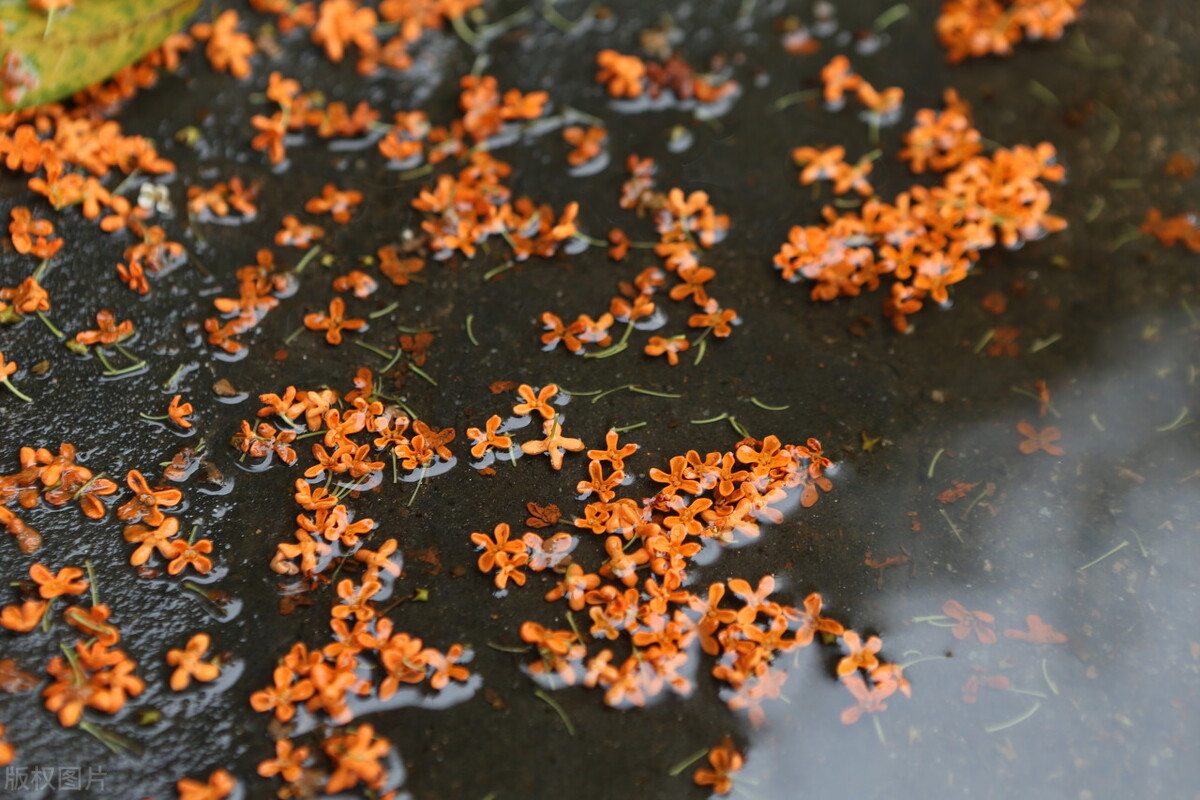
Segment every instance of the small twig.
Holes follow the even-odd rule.
[[[93,565],[91,559],[85,559],[85,565],[88,576],[91,599],[94,607],[99,605],[98,590],[95,578]]]
[[[469,339],[474,346],[478,347],[481,345],[474,335],[473,328],[474,314],[468,314],[465,323],[465,329]]]
[[[982,352],[984,348],[993,337],[995,333],[995,329],[994,328],[987,331],[973,349],[973,354],[978,354]]]
[[[1154,428],[1156,432],[1166,432],[1174,430],[1182,426],[1189,413],[1189,409],[1185,406],[1184,406],[1177,417],[1172,421],[1162,426]]]
[[[684,395],[657,391],[646,389],[636,385],[630,385],[626,387],[632,392],[656,397],[672,399],[679,399]]]
[[[52,333],[56,338],[61,339],[65,338],[65,334],[53,324],[43,312],[39,311],[36,314],[41,321]]]
[[[1117,552],[1121,550],[1129,544],[1128,540],[1123,540],[1121,543],[1096,559],[1088,563],[1077,569],[1077,571],[1082,572],[1095,565],[1103,561]]]
[[[484,273],[483,278],[485,282],[490,280],[500,274],[516,266],[514,261],[510,260],[504,264],[493,268]]]
[[[1015,726],[1028,719],[1040,709],[1041,705],[1041,700],[1035,700],[1034,705],[1027,711],[1015,718],[1007,722],[985,728],[986,733],[996,733]]]
[[[741,436],[748,439],[753,438],[747,428],[737,420],[735,416],[729,416],[728,421],[733,430]]]
[[[1048,105],[1061,106],[1061,101],[1055,93],[1043,84],[1034,79],[1030,79],[1028,83],[1028,89],[1031,95],[1040,100]]]
[[[1056,333],[1044,339],[1035,340],[1032,344],[1028,352],[1033,354],[1047,348],[1058,341],[1063,338],[1062,333]]]
[[[821,91],[814,89],[791,93],[783,96],[777,99],[773,104],[773,109],[776,111],[784,110],[792,105],[803,102],[818,96]]]
[[[935,454],[932,459],[927,470],[927,478],[933,479],[936,466],[940,458],[944,452],[944,448],[940,448]]]
[[[1143,543],[1137,530],[1130,526],[1126,526],[1135,537],[1141,554],[1144,558],[1148,558],[1149,556],[1148,552]]]
[[[881,744],[885,746],[887,744],[879,717],[876,713],[872,717],[872,719],[877,735]]]
[[[300,275],[308,265],[316,256],[322,252],[322,247],[319,245],[314,245],[309,249],[297,264],[293,272]]]
[[[986,497],[990,496],[994,490],[994,485],[990,484],[977,495],[967,507],[962,516],[961,519],[965,521],[976,505]]]
[[[887,9],[876,18],[873,24],[874,29],[877,33],[881,33],[893,24],[907,17],[910,12],[909,6],[904,3],[899,3]]]
[[[573,737],[576,736],[576,731],[574,726],[566,712],[560,704],[542,690],[539,689],[534,691],[535,696],[542,700],[554,710],[566,728],[569,735]]]
[[[774,406],[767,405],[755,397],[751,397],[749,402],[762,409],[775,412],[782,411],[789,409],[790,405]]]
[[[1057,686],[1051,679],[1048,673],[1047,663],[1047,659],[1043,657],[1041,664],[1043,677],[1048,687],[1054,695],[1058,695],[1059,693]]]
[[[947,522],[955,536],[960,542],[966,544],[958,528],[946,512],[945,509],[939,508],[939,512]]]
[[[437,381],[420,368],[418,367],[410,360],[407,365],[409,370],[421,377],[433,386],[438,386]]]
[[[704,748],[689,756],[672,767],[668,772],[669,776],[674,777],[679,775],[702,758],[709,752],[709,748]]]
[[[377,319],[390,313],[400,306],[400,301],[397,300],[385,307],[374,312],[368,314],[368,319]]]
[[[162,388],[169,391],[173,390],[176,382],[187,369],[188,372],[189,364],[179,364],[170,377],[162,384]]]
[[[614,356],[626,350],[628,346],[627,342],[621,341],[619,343],[598,351],[585,353],[585,358],[595,358],[600,359]]]

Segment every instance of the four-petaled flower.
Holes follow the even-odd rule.
[[[124,340],[134,333],[134,326],[132,321],[126,320],[117,324],[114,313],[110,310],[102,310],[96,314],[97,329],[82,331],[76,334],[75,341],[83,345],[104,344],[114,344]]]
[[[175,691],[181,691],[187,687],[192,679],[202,682],[208,682],[216,679],[220,674],[220,664],[216,659],[205,661],[204,659],[211,642],[210,636],[206,633],[197,633],[190,638],[183,649],[172,649],[167,652],[166,659],[167,664],[175,668],[169,681],[170,688]]]
[[[521,445],[522,452],[532,455],[546,453],[550,458],[553,469],[561,470],[563,461],[564,451],[576,452],[584,449],[584,444],[580,439],[562,436],[560,420],[556,416],[551,419],[544,420],[543,429],[545,439],[526,442]]]
[[[180,779],[176,784],[179,800],[222,800],[230,795],[237,786],[237,780],[226,770],[222,768],[212,772],[206,782],[202,782],[188,778]]]
[[[725,737],[721,743],[711,749],[708,754],[709,767],[702,767],[696,770],[693,777],[694,782],[700,786],[711,786],[714,793],[718,795],[724,795],[730,793],[733,788],[733,781],[732,774],[742,769],[744,762],[744,757],[737,751],[729,737]]]
[[[510,436],[500,435],[496,432],[503,420],[497,415],[493,415],[485,422],[485,431],[473,427],[467,429],[466,434],[474,443],[471,449],[471,455],[475,458],[481,458],[489,449],[506,450],[512,446],[512,440]]]
[[[336,297],[331,300],[328,313],[311,313],[305,316],[304,321],[305,326],[312,330],[326,330],[325,338],[329,344],[338,345],[342,342],[341,330],[358,330],[366,327],[367,321],[360,319],[345,319],[345,303],[341,297]]]
[[[193,424],[188,418],[194,411],[192,404],[188,402],[181,403],[182,396],[177,394],[171,400],[167,410],[167,417],[178,425],[183,428],[191,428]]]
[[[83,579],[83,570],[76,567],[63,567],[57,574],[53,573],[42,564],[36,563],[30,567],[29,573],[31,578],[38,586],[38,593],[44,599],[52,599],[65,594],[79,595],[86,591],[88,586],[87,580]]]
[[[1059,456],[1063,455],[1065,451],[1053,442],[1061,438],[1061,432],[1057,427],[1049,426],[1039,431],[1029,424],[1023,421],[1016,426],[1019,433],[1027,438],[1018,444],[1018,449],[1024,454],[1031,454],[1039,450],[1043,450],[1050,455]]]
[[[547,384],[535,393],[534,388],[527,384],[521,384],[517,389],[518,394],[524,401],[513,406],[513,413],[519,416],[529,415],[533,412],[537,412],[545,419],[550,419],[556,415],[555,409],[550,405],[550,401],[558,394],[559,390],[557,384]]]
[[[321,196],[309,199],[305,206],[305,210],[310,213],[329,213],[336,222],[345,223],[349,221],[351,208],[362,203],[363,197],[362,193],[356,190],[339,191],[333,184],[326,184],[323,188]]]
[[[991,626],[995,619],[993,615],[982,611],[969,612],[955,600],[948,600],[942,607],[942,613],[958,622],[950,631],[956,639],[964,639],[974,633],[982,644],[993,644],[998,640]]]

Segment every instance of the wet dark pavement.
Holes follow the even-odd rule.
[[[397,390],[422,419],[459,430],[457,467],[425,482],[410,506],[411,483],[390,484],[353,502],[409,555],[396,592],[428,591],[428,600],[401,604],[391,618],[435,648],[468,643],[479,682],[437,696],[414,694],[411,706],[360,715],[394,744],[393,784],[417,798],[705,797],[675,765],[730,733],[748,759],[734,790],[738,797],[1194,797],[1200,692],[1197,382],[1200,299],[1195,254],[1130,235],[1152,205],[1170,215],[1196,209],[1197,182],[1162,174],[1170,152],[1197,158],[1200,10],[1168,0],[1090,2],[1062,42],[1021,44],[1013,57],[947,66],[932,33],[936,2],[915,2],[870,56],[846,41],[894,4],[866,0],[838,10],[839,31],[814,56],[787,56],[773,22],[809,6],[761,2],[735,24],[739,4],[613,5],[610,18],[563,33],[540,17],[486,45],[486,70],[505,87],[549,90],[554,109],[569,105],[606,120],[611,164],[596,176],[570,178],[557,132],[503,149],[515,192],[556,206],[579,200],[581,228],[596,237],[619,225],[635,239],[653,238],[651,224],[616,206],[629,152],[658,159],[660,186],[706,191],[732,222],[728,238],[709,252],[721,298],[743,318],[733,335],[673,368],[631,350],[606,360],[540,350],[538,315],[600,312],[615,288],[652,261],[644,252],[615,265],[599,249],[525,263],[486,282],[482,275],[506,261],[503,244],[471,261],[429,262],[419,285],[385,286],[357,311],[402,303],[358,338],[390,349],[400,327],[437,329],[426,368],[436,387],[412,375]],[[340,151],[310,135],[278,174],[247,144],[269,70],[278,69],[340,100],[366,99],[385,113],[422,107],[439,123],[456,115],[457,78],[471,70],[477,54],[450,33],[425,37],[412,73],[360,79],[349,63],[333,68],[302,39],[282,39],[283,54],[240,84],[195,59],[118,114],[125,132],[151,135],[180,171],[168,188],[178,209],[190,182],[262,180],[258,219],[236,227],[167,221],[203,265],[181,265],[139,299],[113,277],[124,245],[69,213],[55,217],[74,254],[46,273],[55,324],[69,333],[89,327],[97,310],[110,307],[139,326],[129,348],[150,362],[146,373],[103,381],[97,361],[68,354],[34,318],[0,332],[0,350],[23,366],[49,359],[49,372],[20,382],[34,404],[0,398],[6,472],[16,469],[18,447],[76,443],[85,465],[117,480],[132,468],[157,476],[178,447],[204,442],[223,483],[186,482],[180,518],[216,543],[214,573],[191,581],[234,598],[217,610],[173,577],[137,578],[117,520],[86,521],[74,507],[29,512],[46,545],[33,559],[5,541],[8,581],[25,576],[30,563],[94,564],[99,588],[148,687],[121,714],[97,722],[145,745],[144,755],[112,754],[85,732],[59,728],[35,691],[0,696],[0,714],[22,766],[103,768],[107,797],[174,797],[174,781],[225,766],[244,781],[243,797],[271,796],[254,766],[272,754],[266,719],[247,703],[292,642],[326,643],[329,588],[315,604],[282,616],[269,556],[293,527],[292,469],[242,470],[228,440],[258,406],[253,397],[292,385],[348,388],[358,366],[382,367],[383,359],[348,343],[333,349],[311,330],[284,345],[306,314],[328,305],[331,278],[420,222],[409,202],[423,184],[380,169],[372,151]],[[525,502],[556,503],[573,515],[581,457],[556,474],[539,458],[482,477],[469,467],[462,430],[505,408],[487,387],[495,379],[589,391],[632,384],[683,395],[679,400],[623,392],[567,405],[573,435],[598,445],[608,427],[649,423],[625,435],[643,446],[631,468],[639,475],[682,452],[730,449],[740,437],[726,423],[691,424],[728,412],[756,437],[819,438],[836,464],[831,493],[693,573],[700,582],[775,574],[780,599],[793,604],[819,590],[832,617],[883,638],[885,656],[909,666],[913,699],[893,696],[878,722],[839,723],[850,698],[832,674],[837,648],[809,648],[784,657],[790,680],[758,730],[724,704],[706,658],[698,659],[695,694],[618,712],[581,686],[553,692],[577,730],[572,737],[520,668],[529,658],[487,646],[515,646],[521,620],[562,626],[561,606],[544,603],[547,575],[497,600],[489,578],[477,572],[469,533],[525,520]],[[842,51],[869,80],[906,89],[903,123],[882,131],[876,189],[887,198],[914,182],[895,155],[910,115],[954,87],[971,103],[982,135],[1001,145],[1052,141],[1069,173],[1053,198],[1069,229],[1014,251],[991,250],[953,294],[953,308],[922,310],[910,335],[897,335],[879,315],[881,292],[825,304],[781,280],[769,261],[793,224],[814,224],[823,201],[796,184],[792,147],[844,143],[852,154],[873,148],[855,113],[775,101],[816,85],[818,68]],[[288,214],[330,180],[368,195],[348,226],[328,226],[333,266],[309,265],[297,293],[264,318],[243,361],[217,359],[197,326]],[[725,55],[743,91],[723,116],[705,121],[684,110],[618,112],[593,80],[596,49],[637,50],[637,32],[669,12],[691,63]],[[996,615],[996,630],[1021,629],[1033,613],[1070,637],[1064,646],[954,639],[948,629],[912,620],[939,615],[947,599]],[[162,654],[201,629],[233,657],[219,683],[175,694]],[[0,634],[0,653],[40,676],[65,633]],[[158,414],[177,391],[196,406],[197,431],[187,439],[137,415]],[[1020,422],[1060,427],[1063,456],[1018,451]],[[975,346],[997,325],[1019,328],[1019,357],[991,357]],[[975,674],[1006,675],[1013,690],[984,689],[968,704],[961,687]],[[0,259],[0,285],[15,285],[29,265],[7,252]],[[1039,379],[1050,388],[1054,413],[1043,420],[1028,393]],[[4,206],[28,202],[21,180],[5,177]],[[250,397],[233,403],[211,391],[222,378]],[[880,574],[863,563],[868,556],[909,558]],[[938,502],[957,482],[977,484],[962,501]],[[996,290],[1009,300],[999,317],[979,305]],[[189,124],[202,130],[194,150],[173,138]],[[693,137],[682,153],[669,150],[674,125]],[[161,710],[162,722],[138,724],[144,709]],[[295,265],[300,252],[276,248],[282,262]],[[196,366],[163,390],[180,365]],[[573,20],[584,4],[559,4]]]

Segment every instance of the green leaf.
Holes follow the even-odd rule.
[[[151,51],[182,26],[199,5],[200,0],[82,0],[72,7],[47,13],[35,10],[22,0],[0,3],[0,85],[0,111],[8,111],[61,100],[84,88],[107,78]]]

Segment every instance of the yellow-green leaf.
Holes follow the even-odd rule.
[[[10,0],[0,5],[0,112],[57,101],[106,78],[154,49],[169,35],[179,29],[198,6],[200,0],[82,0],[67,8],[47,13],[33,8],[24,0]]]

